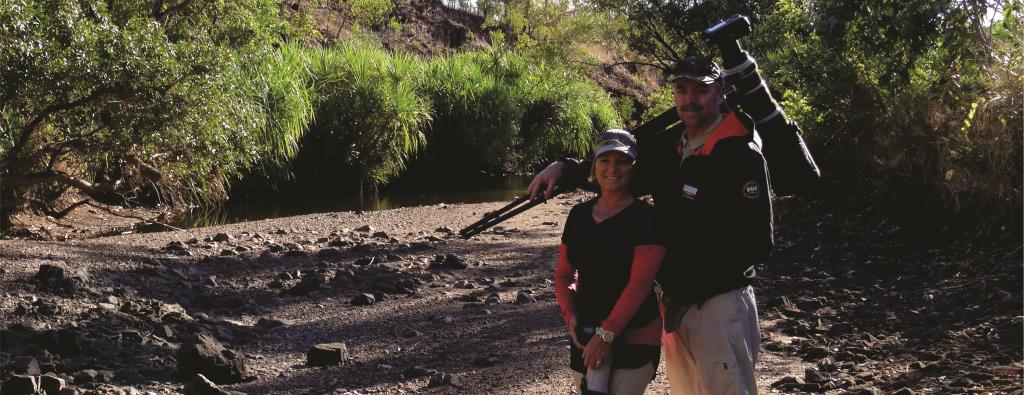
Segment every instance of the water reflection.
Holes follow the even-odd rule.
[[[469,203],[499,201],[510,201],[524,193],[531,177],[523,176],[505,177],[481,180],[470,186],[453,187],[445,189],[427,190],[420,188],[407,188],[381,191],[375,194],[339,193],[299,194],[284,192],[267,197],[230,201],[222,206],[203,209],[197,209],[176,218],[173,225],[184,228],[203,227],[256,220],[325,212],[360,210],[368,211],[437,204],[442,203]]]

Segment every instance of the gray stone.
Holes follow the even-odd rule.
[[[54,373],[48,373],[41,376],[40,381],[40,386],[43,391],[48,395],[55,395],[59,394],[62,389],[66,386],[65,379],[61,378]]]
[[[350,301],[353,306],[364,306],[374,304],[376,301],[376,297],[372,294],[364,293],[357,296]]]
[[[13,370],[15,373],[31,375],[41,375],[41,370],[38,361],[34,357],[28,356],[19,356],[15,358],[13,365]]]
[[[831,379],[828,375],[821,372],[815,369],[805,369],[805,381],[809,383],[822,383],[830,380]]]
[[[490,367],[500,363],[502,359],[492,356],[488,356],[486,357],[480,357],[473,360],[472,365],[475,367]]]
[[[348,359],[348,352],[346,344],[342,342],[336,342],[332,343],[315,344],[307,353],[307,365],[312,366],[324,366],[342,364]]]
[[[244,395],[244,393],[227,390],[220,388],[214,383],[201,374],[197,374],[183,387],[183,395]]]
[[[98,373],[96,370],[90,369],[86,369],[78,372],[74,375],[74,384],[78,385],[90,383],[97,381]]]
[[[436,255],[434,259],[427,268],[430,269],[440,269],[459,270],[466,269],[468,266],[462,258],[454,254],[448,254],[446,255]]]
[[[787,376],[774,382],[769,387],[778,389],[785,390],[796,388],[801,386],[805,384],[804,381],[796,377],[791,376]]]
[[[312,272],[302,277],[301,281],[293,287],[284,292],[285,294],[298,295],[309,293],[321,289],[326,283],[326,278],[322,273],[316,272]]]
[[[514,303],[518,305],[524,304],[528,304],[537,303],[537,301],[534,296],[524,292],[519,292],[516,299]]]
[[[3,382],[2,390],[0,390],[0,394],[5,395],[36,395],[40,389],[40,381],[38,376],[18,374],[12,374],[7,380]]]
[[[178,361],[177,366],[179,374],[185,377],[191,377],[196,374],[201,374],[218,384],[231,384],[249,380],[252,377],[244,361],[238,354],[226,349],[219,341],[208,334],[200,334],[184,343],[178,351],[177,356]]]
[[[68,273],[64,268],[53,265],[45,264],[40,266],[38,271],[34,278],[39,289],[54,292],[65,293],[74,292],[83,288],[88,279],[88,273],[83,269],[78,269]]]
[[[420,331],[409,328],[406,328],[401,334],[401,336],[405,338],[409,338],[423,336],[424,334]]]
[[[438,372],[431,375],[428,383],[428,387],[435,387],[447,385],[458,385],[459,381],[458,377],[452,374],[442,372]]]

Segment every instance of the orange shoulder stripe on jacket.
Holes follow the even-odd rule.
[[[712,134],[701,148],[697,150],[696,155],[709,155],[713,150],[716,143],[721,140],[731,137],[745,136],[751,133],[734,113],[730,112],[725,114],[721,123],[712,133]]]

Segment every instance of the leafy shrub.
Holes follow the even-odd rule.
[[[330,181],[352,175],[375,184],[386,182],[405,168],[406,162],[425,142],[423,129],[430,120],[430,103],[416,91],[415,85],[422,74],[423,64],[413,56],[401,53],[390,53],[366,41],[350,40],[335,47],[312,49],[310,65],[317,94],[315,121],[303,142],[301,158],[304,162],[304,176]]]

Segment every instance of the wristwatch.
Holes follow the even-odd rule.
[[[615,333],[604,329],[603,327],[598,327],[594,333],[601,338],[604,342],[610,344],[614,341]]]

